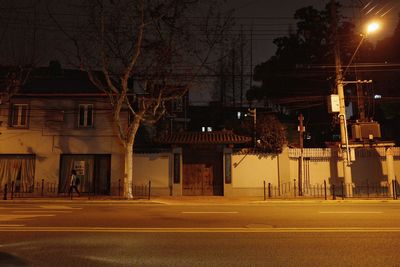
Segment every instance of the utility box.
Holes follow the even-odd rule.
[[[333,95],[328,96],[327,100],[328,106],[328,112],[331,113],[339,113],[340,111],[340,104],[339,95],[335,94],[331,94]]]
[[[355,140],[361,141],[366,140],[373,140],[379,138],[381,138],[381,132],[379,123],[375,122],[356,122],[358,123],[352,125],[352,139]]]

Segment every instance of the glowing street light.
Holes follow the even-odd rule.
[[[380,29],[380,23],[376,22],[372,22],[368,24],[367,27],[366,34],[369,34],[375,32]]]
[[[368,35],[377,31],[380,29],[380,23],[374,21],[368,24],[367,24],[365,33],[361,33],[360,36],[362,37],[350,60],[345,69],[342,75],[343,76],[345,75],[348,69],[352,63],[355,57],[364,41],[368,36]]]

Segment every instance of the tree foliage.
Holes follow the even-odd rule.
[[[277,49],[275,55],[263,63],[256,66],[254,72],[254,80],[262,84],[253,88],[248,92],[247,97],[252,99],[275,98],[278,103],[290,106],[294,104],[294,108],[305,108],[314,104],[319,105],[323,102],[321,97],[327,95],[335,89],[334,83],[334,46],[339,44],[344,64],[348,62],[361,38],[356,32],[353,24],[345,20],[340,15],[340,6],[337,2],[333,9],[330,2],[323,10],[318,10],[310,6],[302,8],[296,11],[294,17],[297,21],[296,30],[274,40]],[[368,57],[372,52],[370,43],[364,42],[361,54]]]
[[[283,125],[275,115],[269,114],[258,114],[256,121],[256,125],[254,125],[254,117],[249,116],[242,120],[240,124],[233,128],[236,133],[256,138],[255,140],[256,150],[267,153],[278,153],[282,152],[282,148],[286,143],[286,134],[285,129]]]
[[[261,149],[266,152],[281,153],[282,149],[286,142],[284,126],[280,122],[275,116],[271,115],[261,116],[258,120],[256,129],[257,137],[257,147]]]

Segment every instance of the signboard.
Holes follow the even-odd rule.
[[[85,174],[85,161],[74,161],[73,168],[75,170],[76,170],[77,175],[82,176],[86,175]]]
[[[340,111],[340,106],[339,95],[335,94],[328,96],[328,112],[331,113],[339,113]]]

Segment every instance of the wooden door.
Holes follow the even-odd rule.
[[[201,196],[214,195],[223,195],[222,188],[223,184],[222,183],[223,178],[222,175],[222,154],[214,151],[187,151],[183,156],[183,195],[197,195]]]

